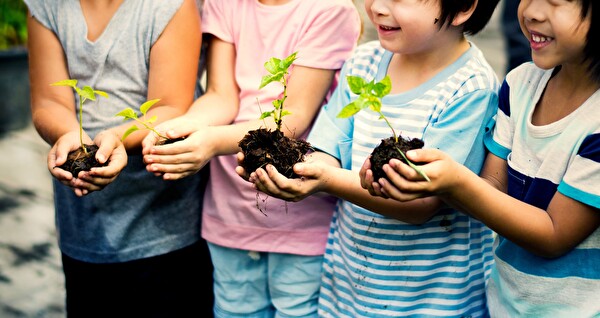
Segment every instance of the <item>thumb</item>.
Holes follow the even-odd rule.
[[[406,152],[407,158],[413,162],[421,163],[426,164],[424,163],[429,163],[438,160],[442,159],[446,156],[441,150],[435,149],[417,149],[411,150]]]

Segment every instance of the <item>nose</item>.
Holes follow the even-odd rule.
[[[385,3],[385,0],[372,0],[372,2],[370,6],[370,11],[375,15],[381,16],[388,15],[389,11]]]
[[[518,15],[523,17],[526,22],[538,21],[542,21],[544,18],[544,9],[543,7],[547,0],[521,0],[518,7]]]

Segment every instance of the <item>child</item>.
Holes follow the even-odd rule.
[[[114,115],[128,106],[136,109],[147,100],[159,98],[161,102],[151,109],[148,115],[164,120],[186,112],[193,100],[200,46],[200,19],[194,0],[110,1],[87,0],[71,1],[25,0],[31,13],[28,22],[33,121],[39,133],[52,147],[48,164],[54,176],[55,205],[59,240],[66,286],[66,309],[69,317],[110,317],[115,315],[133,317],[180,317],[199,310],[197,295],[211,289],[210,276],[204,277],[201,249],[199,181],[194,178],[172,182],[157,179],[146,171],[141,152],[141,142],[147,130],[136,132],[125,139],[126,156],[119,139],[131,124]],[[54,82],[68,78],[79,80],[78,86],[88,85],[109,94],[109,98],[100,97],[96,102],[88,101],[83,110],[83,127],[86,141],[110,146],[99,157],[100,161],[109,160],[111,172],[103,172],[102,168],[73,177],[55,166],[63,163],[69,150],[79,148],[79,124],[76,114],[76,97],[71,88],[49,86]]]
[[[521,28],[530,43],[534,63],[526,63],[508,74],[500,91],[499,109],[495,129],[485,140],[489,151],[480,178],[440,151],[428,150],[409,152],[410,160],[427,163],[423,168],[432,182],[419,182],[416,174],[396,160],[391,161],[387,171],[390,182],[383,180],[372,190],[401,201],[431,195],[439,195],[449,205],[459,207],[466,213],[480,220],[499,234],[495,251],[495,265],[487,289],[489,312],[497,317],[596,317],[600,316],[600,179],[600,55],[594,41],[598,40],[600,3],[590,0],[562,1],[540,0],[521,0],[518,12]]]
[[[485,284],[492,262],[492,232],[476,220],[444,206],[439,198],[426,198],[413,203],[401,203],[372,196],[360,186],[358,170],[374,147],[383,139],[391,136],[391,131],[377,113],[366,110],[349,119],[335,118],[342,108],[357,97],[350,93],[345,77],[349,75],[361,76],[366,80],[380,80],[389,74],[392,82],[391,94],[384,97],[382,111],[394,128],[405,136],[423,139],[427,147],[445,149],[457,160],[477,172],[481,168],[484,152],[482,138],[486,123],[496,111],[498,82],[494,72],[484,58],[480,50],[467,40],[464,34],[474,34],[484,28],[498,1],[438,1],[404,1],[366,0],[365,5],[367,14],[378,30],[379,40],[362,45],[342,69],[342,81],[331,100],[320,113],[307,140],[319,150],[312,155],[312,161],[295,165],[293,170],[303,178],[287,180],[270,165],[251,174],[250,179],[259,190],[294,202],[317,192],[326,192],[340,198],[331,226],[325,257],[324,270],[318,314],[323,317],[366,317],[431,316],[477,317],[486,315]],[[239,166],[237,170],[242,177],[247,175]]]
[[[156,128],[168,131],[169,136],[188,136],[186,140],[167,147],[153,147],[156,139],[149,135],[144,142],[144,151],[148,169],[168,180],[177,179],[196,173],[210,160],[210,177],[204,197],[202,235],[208,242],[215,271],[215,315],[219,317],[274,317],[316,317],[322,259],[335,200],[328,196],[315,197],[301,204],[291,204],[272,198],[267,198],[263,207],[264,214],[257,207],[259,200],[257,191],[235,174],[237,145],[248,131],[263,127],[275,129],[273,120],[259,120],[261,112],[271,108],[273,100],[280,97],[282,85],[270,84],[259,90],[262,76],[267,74],[263,64],[272,57],[285,58],[294,52],[298,53],[289,77],[285,107],[291,114],[284,118],[283,132],[290,137],[305,138],[315,116],[335,84],[337,73],[356,45],[360,30],[360,18],[354,4],[348,0],[282,0],[272,1],[236,0],[232,1],[206,0],[203,10],[203,31],[212,34],[208,56],[207,93],[197,100],[185,116],[161,124]]]

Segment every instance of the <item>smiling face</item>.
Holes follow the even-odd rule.
[[[365,0],[365,9],[367,14],[378,32],[379,39],[383,47],[388,50],[397,53],[412,54],[430,50],[440,38],[443,38],[444,32],[449,29],[443,27],[439,27],[442,22],[437,20],[440,15],[440,5],[438,0]]]
[[[582,64],[584,56],[583,51],[585,46],[586,36],[590,26],[590,20],[589,16],[583,21],[581,14],[581,3],[577,0],[521,0],[518,11],[521,28],[531,45],[533,62],[540,68],[547,69],[566,64]]]

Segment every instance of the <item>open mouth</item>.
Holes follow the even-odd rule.
[[[531,36],[531,40],[535,43],[542,43],[551,41],[551,38],[549,37],[539,35],[535,34],[532,34]]]
[[[379,27],[380,30],[387,31],[399,30],[401,28],[397,27],[392,27],[381,25]]]

